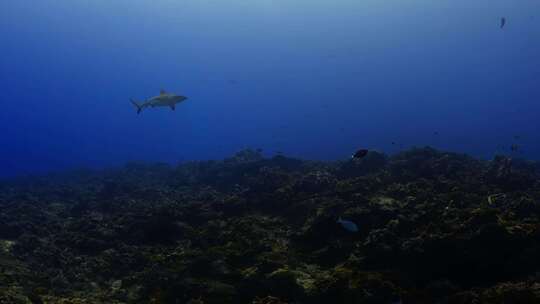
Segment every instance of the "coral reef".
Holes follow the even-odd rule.
[[[451,304],[480,303],[540,303],[540,184],[538,164],[499,156],[490,161],[477,160],[464,155],[442,152],[427,147],[413,149],[391,156],[371,151],[361,161],[316,162],[288,158],[281,155],[266,159],[259,151],[246,150],[222,161],[189,162],[175,167],[162,164],[131,163],[122,168],[99,171],[80,171],[38,177],[7,180],[0,183],[0,303],[198,303],[295,304],[310,303],[446,303]],[[340,217],[358,225],[358,232],[345,230],[337,221]]]

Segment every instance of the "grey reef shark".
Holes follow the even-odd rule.
[[[159,95],[152,97],[141,102],[138,102],[133,99],[131,99],[132,104],[137,108],[138,115],[144,108],[152,107],[150,108],[159,107],[169,107],[173,110],[175,110],[176,105],[186,100],[187,97],[170,93],[163,90],[161,90]]]

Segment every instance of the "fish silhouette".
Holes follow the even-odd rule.
[[[174,111],[176,104],[180,103],[187,99],[187,97],[179,95],[168,93],[162,89],[159,95],[146,100],[141,103],[138,102],[133,99],[131,99],[132,104],[137,108],[138,115],[145,108],[150,107],[154,108],[155,107],[160,107],[165,106],[169,107]]]
[[[352,159],[361,159],[365,157],[368,153],[369,151],[366,149],[361,149],[357,151],[352,155]]]
[[[358,226],[353,222],[349,220],[344,220],[340,218],[338,218],[337,223],[342,226],[342,228],[350,232],[352,232],[354,233],[359,231]]]

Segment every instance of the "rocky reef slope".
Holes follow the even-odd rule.
[[[309,303],[491,303],[540,303],[540,185],[538,164],[501,157],[487,161],[421,147],[389,157],[372,151],[361,161],[325,162],[304,161],[280,156],[265,159],[256,151],[247,150],[222,161],[191,162],[174,167],[165,165],[129,164],[123,168],[98,172],[86,171],[0,182],[0,303],[249,303],[258,304]],[[338,218],[354,222],[359,230],[353,233],[337,222]]]

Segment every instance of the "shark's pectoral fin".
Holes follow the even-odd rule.
[[[169,106],[171,107],[170,108],[174,111],[175,109],[175,105],[173,104]]]

